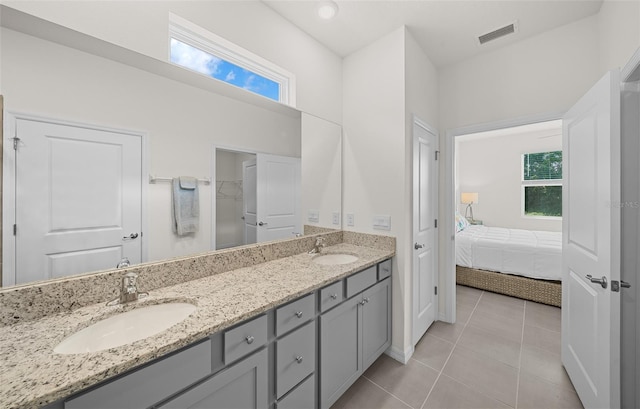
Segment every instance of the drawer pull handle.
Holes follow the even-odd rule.
[[[334,300],[336,300],[338,298],[338,294],[337,293],[335,294],[331,294],[330,297]]]
[[[254,337],[252,336],[248,336],[244,339],[246,339],[247,344],[252,344],[254,341]]]
[[[300,364],[301,363],[303,362],[303,357],[301,356],[296,356],[295,361],[296,359],[296,362]]]
[[[301,318],[303,316],[303,312],[301,311],[297,311],[299,312],[295,312],[295,315],[299,318]]]

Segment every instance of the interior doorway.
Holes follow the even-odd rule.
[[[255,208],[256,195],[244,195],[243,189],[245,184],[243,172],[243,162],[256,161],[256,154],[222,149],[216,149],[216,162],[215,218],[216,250],[248,244],[255,243],[255,236],[247,236],[244,228],[245,222],[244,207]],[[245,203],[247,201],[254,203]]]
[[[294,237],[294,235],[302,233],[301,200],[301,163],[300,158],[237,150],[230,148],[215,147],[213,153],[213,170],[216,187],[213,198],[213,208],[212,249],[217,250],[236,246]]]

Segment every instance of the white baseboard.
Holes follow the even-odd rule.
[[[413,354],[414,350],[414,346],[408,346],[404,351],[391,345],[384,353],[395,360],[403,364],[407,364],[409,360]]]

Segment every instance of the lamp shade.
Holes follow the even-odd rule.
[[[461,193],[461,203],[464,204],[477,204],[478,202],[478,193],[473,193],[463,192],[465,193]]]

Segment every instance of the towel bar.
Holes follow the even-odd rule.
[[[154,184],[158,182],[170,182],[174,179],[170,177],[159,177],[151,175],[149,175],[149,182],[150,184]],[[210,185],[211,183],[209,178],[201,178],[203,179],[198,178],[197,181],[205,185]]]

